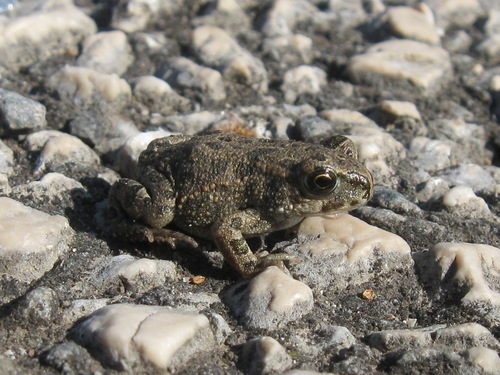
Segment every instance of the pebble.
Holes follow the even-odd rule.
[[[267,72],[262,61],[255,57],[248,51],[239,45],[237,41],[224,30],[213,26],[202,26],[197,28],[193,31],[192,44],[193,49],[198,58],[205,64],[222,72],[223,76],[227,79],[248,84],[255,90],[261,93],[267,92],[268,88],[268,83]]]
[[[411,102],[391,100],[383,100],[378,107],[379,111],[383,113],[386,117],[393,121],[398,118],[408,117],[422,122],[421,116],[415,104]]]
[[[224,120],[224,117],[220,114],[207,111],[201,111],[199,112],[195,112],[179,115],[173,115],[163,118],[161,122],[162,126],[174,133],[181,133],[185,135],[193,135],[207,130],[216,123]]]
[[[338,18],[335,22],[338,22],[341,28],[355,28],[366,22],[368,16],[366,8],[373,8],[370,10],[374,13],[382,11],[384,6],[381,2],[375,1],[347,0],[330,0],[328,3],[328,10]]]
[[[409,84],[413,87],[417,87],[424,95],[428,96],[437,92],[445,81],[450,78],[452,68],[448,52],[441,48],[410,40],[389,40],[374,45],[368,48],[365,53],[353,56],[348,63],[347,72],[351,80],[356,83],[365,83],[373,85],[379,85],[387,80],[387,86],[391,83],[405,87]]]
[[[45,325],[49,324],[60,317],[60,300],[58,294],[51,288],[41,286],[43,287],[38,287],[31,290],[25,295],[22,302],[23,306],[23,313],[26,320],[37,325]]]
[[[29,283],[39,278],[46,272],[50,270],[59,258],[63,256],[68,250],[68,244],[73,237],[74,231],[70,228],[67,218],[57,215],[50,215],[26,206],[10,198],[0,196],[0,226],[2,230],[0,234],[0,273],[11,279],[15,279],[21,282]]]
[[[265,37],[272,37],[285,36],[292,33],[297,23],[311,19],[312,19],[317,15],[318,11],[316,7],[308,1],[304,0],[295,0],[291,1],[287,0],[278,0],[273,2],[266,15],[265,22],[262,27],[262,31]]]
[[[421,278],[434,288],[440,287],[441,293],[453,293],[458,286],[460,290],[462,304],[473,306],[477,304],[486,303],[495,306],[500,306],[500,280],[498,279],[500,259],[500,249],[489,245],[465,243],[442,243],[435,244],[429,251],[414,258]]]
[[[478,368],[483,371],[487,374],[493,374],[497,373],[500,366],[500,359],[497,350],[493,350],[488,348],[480,347],[474,347],[470,348],[463,354],[465,358],[471,362],[474,367]]]
[[[46,115],[46,107],[40,103],[13,92],[5,90],[0,88],[0,136],[9,136],[31,132],[43,129],[47,126],[45,115]]]
[[[455,215],[457,215],[466,219],[489,216],[491,213],[487,204],[484,199],[477,196],[476,195],[471,187],[465,186],[456,186],[449,190],[443,197],[443,204],[445,208]]]
[[[14,167],[15,160],[14,157],[14,153],[11,148],[8,147],[5,143],[0,140],[0,175],[4,175],[6,179],[10,174],[11,176],[14,171],[13,167]]]
[[[262,47],[264,54],[284,67],[288,67],[311,63],[313,58],[313,42],[309,37],[299,34],[292,34],[270,38],[265,39]]]
[[[208,319],[203,315],[177,309],[171,309],[159,306],[134,305],[130,304],[117,304],[107,306],[96,311],[86,320],[77,327],[75,334],[75,340],[80,344],[95,351],[100,360],[113,367],[117,367],[128,372],[143,361],[161,369],[173,369],[189,361],[193,357],[214,348],[215,343]]]
[[[490,193],[494,191],[496,184],[496,182],[490,173],[484,168],[476,164],[461,164],[450,169],[440,176],[447,181],[450,186],[468,186],[472,188],[475,193]]]
[[[137,293],[143,293],[153,288],[163,285],[169,280],[174,280],[176,276],[176,266],[173,262],[164,260],[146,259],[147,258],[137,259],[130,255],[124,254],[99,260],[92,273],[84,283],[85,287],[90,289],[89,292],[97,290],[106,290],[119,291],[123,289],[130,292]]]
[[[96,170],[100,164],[100,158],[93,150],[78,138],[65,133],[60,133],[58,136],[50,137],[44,145],[36,161],[35,174],[41,174],[47,172],[82,171],[83,170]]]
[[[244,10],[237,0],[220,0],[209,5],[205,8],[203,14],[193,20],[193,26],[196,27],[206,25],[219,27],[229,32],[231,35],[236,36],[243,33],[248,33],[251,28],[251,19]]]
[[[123,31],[111,31],[101,32],[87,36],[83,41],[81,53],[76,61],[77,66],[91,69],[100,73],[121,75],[126,72],[128,68],[133,62],[133,57],[130,44],[128,43],[127,36]]]
[[[308,285],[318,289],[328,288],[338,290],[344,290],[349,286],[358,285],[367,282],[374,277],[373,264],[383,265],[382,269],[376,270],[377,274],[384,273],[394,273],[396,269],[407,269],[413,267],[409,246],[401,237],[368,224],[348,214],[341,214],[336,217],[306,217],[299,226],[298,235],[311,239],[296,248],[297,256],[302,261],[290,269],[293,275]],[[334,274],[330,271],[335,268]]]
[[[91,314],[95,311],[108,305],[111,301],[107,298],[97,298],[93,299],[77,299],[70,302],[69,306],[65,306],[65,308],[63,311],[63,322],[68,325],[72,325],[78,320]]]
[[[275,328],[299,319],[313,308],[313,295],[311,289],[305,284],[292,278],[275,266],[271,266],[256,276],[251,280],[235,284],[227,291],[226,296],[227,303],[233,312],[245,326],[255,328]]]
[[[101,73],[89,68],[70,66],[66,66],[49,78],[47,83],[49,87],[57,91],[61,100],[71,103],[77,107],[83,107],[103,101],[109,104],[117,105],[129,100],[132,92],[130,85],[116,74],[109,74]]]
[[[481,4],[478,0],[427,0],[426,3],[432,10],[436,19],[437,25],[445,29],[451,28],[453,26],[461,28],[471,26],[478,18],[484,14]]]
[[[97,27],[93,20],[76,7],[71,1],[61,0],[58,7],[56,2],[42,2],[40,9],[28,14],[11,18],[6,22],[0,23],[0,64],[11,69],[17,69],[34,63],[41,60],[46,60],[52,57],[66,53],[76,54],[78,50],[78,45],[84,37],[96,33]]]
[[[174,91],[166,81],[153,76],[143,76],[133,80],[133,96],[139,101],[151,112],[158,113],[164,115],[169,115],[181,112],[188,112],[191,108],[191,102],[186,98],[181,96]]]
[[[309,94],[314,96],[318,95],[327,84],[327,74],[321,68],[303,65],[289,70],[285,72],[281,89],[285,97],[285,102],[292,104],[302,95]]]
[[[423,170],[427,172],[436,172],[452,166],[452,163],[456,162],[453,156],[457,154],[460,151],[455,143],[450,141],[440,141],[421,136],[413,138],[410,145],[410,156],[414,159],[416,164]]]
[[[219,102],[226,99],[226,93],[222,76],[218,71],[210,68],[199,65],[189,59],[181,57],[177,57],[169,60],[161,69],[158,73],[160,77],[174,87],[184,90],[193,90],[198,93],[202,102]]]
[[[241,359],[245,368],[245,373],[251,375],[255,375],[275,373],[280,373],[287,370],[292,367],[292,359],[281,344],[273,338],[268,336],[264,336],[247,341],[243,346]]]
[[[464,323],[437,330],[434,334],[433,340],[435,345],[439,345],[458,352],[469,348],[479,346],[497,350],[500,350],[500,343],[488,329],[477,323]]]
[[[447,182],[443,178],[437,177],[430,177],[427,181],[423,182],[421,186],[417,186],[417,192],[416,197],[419,202],[433,202],[443,197],[445,193],[449,190],[449,186]]]

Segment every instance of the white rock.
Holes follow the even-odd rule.
[[[119,366],[123,369],[130,371],[133,365],[140,364],[141,360],[160,368],[173,368],[186,362],[195,355],[201,352],[211,350],[215,344],[208,319],[203,315],[176,309],[169,309],[164,307],[124,304],[116,304],[99,309],[78,327],[76,333],[79,343],[95,349],[104,362],[111,366]]]
[[[11,18],[8,22],[0,23],[0,64],[10,68],[16,68],[29,65],[37,61],[45,60],[53,56],[69,53],[76,54],[79,42],[86,36],[95,33],[97,28],[93,20],[87,16],[70,2],[66,2],[65,6],[58,8],[41,10],[24,16]]]
[[[92,273],[84,283],[98,290],[109,289],[120,290],[121,285],[125,289],[137,293],[143,293],[155,287],[163,285],[166,281],[175,279],[176,273],[176,266],[172,261],[148,259],[145,258],[137,259],[132,256],[127,254],[107,258],[104,260],[99,260]]]
[[[348,64],[347,73],[352,80],[357,83],[367,83],[376,85],[385,80],[415,86],[427,95],[433,94],[441,87],[442,83],[450,77],[452,68],[448,52],[441,48],[410,40],[390,40],[373,45],[363,54],[357,55],[351,58]]]
[[[121,0],[113,8],[113,13],[111,27],[130,33],[142,30],[146,27],[149,22],[158,20],[167,15],[173,14],[180,9],[183,4],[183,2],[179,0]]]
[[[156,130],[158,131],[142,132],[128,139],[124,145],[120,149],[116,158],[115,167],[124,177],[133,178],[136,176],[136,168],[140,153],[145,150],[151,141],[155,139],[172,135],[173,133],[161,129]]]
[[[367,20],[367,15],[365,9],[369,2],[360,0],[329,0],[328,5],[329,11],[334,14],[338,17],[338,22],[342,28],[351,27],[349,28],[354,28],[360,25]],[[381,10],[380,5],[383,7],[383,4],[372,2],[373,8],[372,10],[376,11],[376,9]]]
[[[280,373],[292,367],[292,359],[281,344],[272,337],[266,336],[250,340],[244,344],[242,354],[242,360],[245,365],[246,373],[253,375],[273,373]]]
[[[80,67],[66,66],[49,78],[47,83],[50,88],[57,90],[61,99],[74,105],[79,106],[103,100],[109,103],[113,103],[130,99],[131,93],[131,89],[128,83],[115,74],[108,74],[100,73],[92,69]]]
[[[464,323],[440,329],[435,332],[434,337],[434,345],[441,345],[449,350],[461,351],[466,349],[469,347],[481,346],[490,347],[497,350],[500,349],[500,344],[489,330],[477,323]]]
[[[0,118],[2,119],[0,122],[0,135],[16,135],[20,133],[25,133],[40,130],[46,126],[46,107],[40,103],[11,91],[4,90],[0,88]]]
[[[500,35],[495,35],[481,42],[476,48],[479,53],[486,58],[487,58],[490,63],[496,63],[500,62]]]
[[[291,34],[296,24],[306,20],[311,19],[318,13],[318,9],[308,1],[304,0],[276,0],[266,15],[266,21],[262,28],[263,33],[267,37],[276,37]]]
[[[305,64],[311,63],[313,58],[313,41],[309,37],[299,34],[289,34],[291,35],[280,36],[272,38],[265,38],[263,44],[263,52],[274,60],[285,66]]]
[[[271,266],[256,276],[252,280],[236,284],[228,291],[228,303],[236,316],[240,317],[243,324],[249,327],[258,328],[271,328],[280,326],[290,321],[297,320],[312,309],[313,305],[313,295],[311,289],[303,283],[292,278],[275,266]]]
[[[217,71],[197,64],[189,59],[181,57],[177,57],[170,60],[164,72],[162,72],[161,77],[174,87],[179,87],[183,89],[192,89],[199,92],[202,100],[214,101],[216,102],[225,100],[226,96],[222,75]]]
[[[128,42],[126,34],[121,31],[109,31],[101,32],[89,36],[82,42],[82,52],[76,61],[76,65],[94,70],[100,73],[121,75],[126,72],[127,68],[132,64],[133,60],[132,49]]]
[[[49,138],[45,144],[37,160],[37,164],[35,170],[35,174],[39,174],[48,171],[58,171],[66,167],[81,169],[89,168],[94,169],[98,167],[100,163],[100,158],[92,149],[76,137],[63,133],[58,136]]]
[[[5,175],[6,177],[11,175],[13,173],[14,159],[14,153],[1,139],[0,142],[0,174]]]
[[[440,38],[438,30],[435,26],[432,19],[424,12],[420,11],[417,9],[405,6],[389,7],[384,15],[382,16],[382,20],[390,29],[395,35],[406,39],[410,39],[434,45],[440,45]]]
[[[422,278],[429,280],[433,283],[444,283],[452,277],[453,282],[457,283],[468,291],[461,300],[463,304],[486,303],[494,305],[500,305],[500,280],[498,276],[500,269],[500,249],[487,245],[481,244],[459,243],[437,243],[421,260],[416,262],[423,268],[420,271]],[[448,283],[440,286],[446,290],[454,287]],[[439,269],[441,273],[435,274],[430,270]],[[434,262],[438,268],[428,266]],[[453,275],[448,274],[453,270]]]
[[[267,72],[262,61],[258,59],[238,44],[238,42],[225,31],[217,27],[211,26],[202,26],[197,28],[193,31],[192,46],[197,56],[203,63],[216,69],[222,72],[224,77],[232,80],[245,82],[261,93],[267,92],[268,86]]]
[[[285,72],[281,89],[284,94],[286,102],[293,104],[300,95],[307,94],[318,95],[327,84],[327,74],[321,68],[303,65],[289,70]]]
[[[216,123],[224,120],[223,114],[206,111],[201,111],[185,114],[168,116],[163,118],[161,122],[165,128],[174,133],[181,133],[185,135],[194,135],[208,129]]]
[[[73,236],[73,231],[70,227],[67,219],[58,215],[50,215],[28,207],[16,201],[6,197],[0,197],[0,274],[27,283],[37,279],[50,270],[59,258],[68,251],[68,244]]]
[[[425,181],[424,185],[422,189],[417,191],[417,198],[419,202],[423,202],[436,201],[442,197],[449,189],[449,185],[443,178],[437,177],[433,177]]]
[[[441,175],[451,186],[469,186],[476,192],[493,192],[496,186],[496,182],[489,172],[479,165],[475,164],[461,164],[454,168],[453,168],[446,173]]]
[[[435,15],[438,26],[446,29],[452,26],[464,27],[472,25],[484,12],[483,11],[480,2],[477,0],[427,0],[426,4],[431,8]]]
[[[385,100],[379,104],[379,108],[382,112],[390,116],[397,118],[404,117],[408,117],[413,118],[420,121],[422,120],[421,116],[415,104],[411,102],[400,101],[392,100]]]
[[[445,141],[433,140],[426,137],[414,137],[410,144],[410,155],[414,158],[417,167],[429,172],[438,171],[451,166],[452,164],[452,149],[454,145],[451,141]]]
[[[393,273],[395,269],[401,268],[406,269],[413,266],[409,246],[401,237],[368,224],[347,214],[342,214],[336,217],[307,217],[300,224],[298,234],[310,238],[317,238],[305,242],[298,247],[298,258],[302,261],[291,269],[292,274],[307,284],[319,289],[326,287],[342,290],[349,286],[362,284],[374,277],[372,265],[376,263],[383,265],[383,269],[376,272]]]
[[[500,367],[500,359],[496,349],[495,350],[483,347],[474,347],[467,350],[464,354],[465,358],[469,360],[474,366],[479,368],[487,374],[497,374]]]
[[[487,204],[482,198],[478,197],[470,187],[464,186],[456,186],[448,191],[443,197],[443,205],[453,213],[461,216],[465,218],[478,217],[476,216],[482,217],[492,215]]]
[[[179,95],[172,89],[168,83],[163,80],[153,76],[143,76],[133,80],[133,92],[135,97],[146,106],[147,106],[150,111],[166,115],[169,115],[176,112],[184,112],[189,110],[191,106],[189,100]]]

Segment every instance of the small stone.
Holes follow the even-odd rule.
[[[238,44],[238,42],[225,31],[219,28],[212,26],[203,26],[196,28],[193,32],[192,46],[197,56],[203,63],[216,69],[222,72],[225,78],[236,81],[242,81],[249,85],[258,92],[263,93],[267,92],[268,84],[267,73],[263,63]]]
[[[495,191],[496,182],[489,172],[479,165],[473,164],[462,164],[452,168],[444,174],[444,173],[440,176],[448,182],[450,186],[469,186],[477,193],[486,193]]]
[[[131,89],[128,83],[115,74],[110,74],[100,73],[92,69],[81,67],[66,66],[49,78],[47,83],[49,87],[57,91],[61,99],[78,107],[84,107],[104,100],[108,105],[112,103],[115,105],[128,101],[131,95]]]
[[[191,107],[190,100],[177,94],[170,86],[167,82],[153,76],[142,76],[133,81],[133,91],[134,97],[147,107],[149,111],[162,114],[163,115],[169,115],[178,112],[187,112]]]
[[[471,362],[474,366],[487,374],[496,374],[500,366],[500,359],[497,350],[493,350],[488,348],[482,347],[474,347],[469,349],[463,354],[465,358]]]
[[[46,127],[46,109],[44,105],[13,92],[5,90],[0,88],[0,136],[21,134],[40,130]]]
[[[447,182],[443,178],[437,177],[432,177],[424,183],[422,187],[417,187],[417,198],[419,202],[434,202],[442,198],[445,193],[449,190],[449,186]]]
[[[84,373],[89,371],[89,369],[95,369],[100,367],[97,362],[92,358],[87,350],[78,345],[73,341],[69,341],[58,345],[43,354],[40,359],[43,364],[50,366],[60,372],[70,371],[73,371],[77,373]]]
[[[63,319],[66,324],[72,325],[78,320],[93,313],[95,311],[109,304],[109,298],[99,298],[97,299],[79,299],[71,301],[70,305],[65,308],[63,312]]]
[[[420,121],[422,120],[421,116],[415,104],[410,102],[390,100],[386,100],[381,102],[379,106],[379,110],[387,116],[391,117],[394,119],[404,117],[408,117],[413,118]]]
[[[137,293],[143,293],[153,288],[163,285],[168,280],[173,280],[176,275],[176,266],[174,262],[163,260],[156,260],[143,258],[137,259],[130,255],[119,255],[101,260],[94,268],[93,272],[83,284],[90,285],[92,289],[120,291],[122,286],[125,290]]]
[[[411,141],[410,148],[410,154],[415,160],[417,166],[427,172],[433,172],[442,170],[452,165],[452,150],[456,152],[457,147],[453,142],[447,141],[432,140],[426,137],[416,137]]]
[[[184,90],[194,90],[198,93],[202,102],[218,102],[226,99],[226,94],[223,81],[222,76],[218,71],[197,64],[189,59],[181,57],[173,58],[158,71],[158,76],[174,87]]]
[[[167,368],[172,369],[185,363],[194,356],[209,351],[214,347],[215,343],[208,319],[203,315],[177,309],[171,309],[159,306],[153,306],[122,304],[115,304],[100,309],[95,312],[76,329],[75,338],[77,342],[94,350],[99,359],[108,365],[128,371],[143,361],[162,369]]]
[[[180,133],[186,135],[194,135],[208,129],[216,123],[221,121],[224,119],[222,115],[213,112],[205,111],[200,111],[187,114],[175,115],[169,116],[162,119],[162,126],[174,133]]]
[[[364,23],[367,19],[367,15],[365,7],[368,6],[369,1],[355,0],[328,0],[328,8],[331,13],[335,14],[338,18],[337,22],[339,23],[341,28],[354,28]],[[380,6],[384,7],[383,4],[371,1],[372,10],[378,9],[377,10],[381,11]]]
[[[14,153],[5,143],[0,140],[0,174],[5,176],[9,176],[14,172],[13,168],[14,164]]]
[[[484,13],[480,3],[478,0],[427,0],[426,3],[431,9],[435,15],[437,24],[444,29],[448,29],[452,26],[461,27],[466,27],[471,25]]]
[[[447,243],[443,242],[437,244],[427,252],[416,256],[415,260],[420,278],[432,288],[439,288],[444,293],[453,293],[458,287],[462,296],[462,304],[475,306],[473,304],[484,303],[500,306],[500,281],[499,277],[500,249],[489,245],[465,243]]]
[[[285,349],[272,337],[265,336],[260,338],[252,339],[244,344],[242,354],[242,360],[247,371],[244,371],[250,375],[256,375],[274,373],[280,373],[292,367],[292,358],[287,353]]]
[[[406,87],[417,87],[424,95],[433,95],[451,75],[452,66],[448,52],[441,48],[410,40],[390,40],[373,45],[363,54],[353,56],[348,63],[347,72],[354,83],[366,83],[377,86],[387,81],[387,85],[396,83]]]
[[[443,205],[451,212],[464,218],[469,218],[490,216],[491,213],[487,204],[482,198],[478,197],[470,187],[464,186],[456,186],[448,191],[443,197]]]
[[[396,213],[403,214],[414,217],[418,217],[422,215],[422,210],[414,203],[408,200],[405,196],[394,190],[381,186],[375,186],[373,196],[370,202],[372,206],[388,209]]]
[[[268,38],[264,40],[264,43],[262,48],[265,55],[269,56],[272,60],[276,61],[285,66],[294,66],[311,63],[313,58],[313,42],[309,37],[299,34],[289,34],[291,35],[280,36],[273,38]]]
[[[309,217],[304,219],[299,227],[298,235],[310,239],[305,241],[297,247],[296,251],[301,262],[291,268],[292,275],[317,289],[328,287],[337,290],[345,290],[348,286],[359,285],[369,281],[374,277],[372,265],[376,263],[385,266],[377,271],[377,275],[386,272],[394,273],[396,269],[408,269],[414,266],[410,254],[410,247],[401,237],[365,223],[361,220],[346,214],[342,214],[337,217]],[[333,268],[336,272],[332,273]]]
[[[27,320],[37,325],[45,325],[51,323],[60,316],[60,300],[57,294],[53,289],[46,287],[37,287],[26,294],[23,300],[23,314]]]
[[[391,351],[403,349],[404,350],[419,348],[431,347],[433,342],[431,334],[428,330],[387,330],[370,334],[367,338],[368,344],[372,347],[382,351]]]
[[[95,33],[97,29],[96,25],[92,19],[86,15],[69,1],[59,1],[60,5],[55,7],[53,1],[46,5],[42,5],[34,12],[10,19],[0,25],[0,65],[10,68],[18,68],[30,65],[38,61],[42,61],[65,53],[76,54],[78,50],[78,44],[84,37]]]
[[[70,227],[67,219],[58,215],[50,215],[28,207],[12,199],[5,197],[0,197],[0,235],[0,274],[27,283],[35,280],[51,269],[57,260],[68,251],[68,244],[73,236],[73,231]]]
[[[231,35],[236,36],[250,31],[252,21],[248,14],[242,8],[239,1],[235,0],[220,0],[209,5],[205,7],[203,15],[194,19],[192,25],[196,27],[205,25],[216,26],[229,32]]]
[[[39,174],[45,172],[59,172],[69,170],[77,170],[96,169],[100,164],[100,158],[94,151],[79,139],[68,134],[60,133],[58,136],[49,138],[45,144],[38,158],[35,170],[35,174]]]
[[[299,96],[309,94],[314,96],[318,95],[327,84],[327,75],[321,68],[303,65],[289,70],[284,74],[283,81],[281,88],[284,94],[286,102],[293,104]]]
[[[487,59],[490,63],[494,64],[500,62],[500,35],[496,35],[482,41],[476,48],[479,53]]]
[[[227,302],[233,313],[241,319],[242,323],[249,327],[256,328],[271,328],[278,327],[290,321],[300,319],[303,315],[308,313],[313,307],[313,297],[311,289],[303,283],[292,278],[276,267],[271,266],[251,280],[233,285],[227,293]]]
[[[270,37],[285,36],[292,33],[294,28],[297,23],[312,19],[319,13],[317,8],[311,3],[305,0],[296,0],[291,2],[288,0],[278,0],[273,2],[266,15],[266,20],[262,28],[262,31],[266,37]]]

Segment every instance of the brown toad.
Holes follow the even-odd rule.
[[[304,217],[348,211],[364,204],[371,198],[373,190],[372,174],[357,160],[357,151],[352,141],[342,136],[335,136],[325,140],[320,144],[252,138],[229,133],[212,133],[205,135],[189,137],[174,136],[153,140],[140,156],[136,180],[122,179],[116,182],[110,190],[110,208],[112,227],[115,236],[137,241],[163,242],[175,247],[176,242],[184,242],[196,247],[196,242],[185,234],[166,228],[170,222],[184,232],[194,236],[214,240],[227,261],[244,277],[250,277],[266,267],[290,259],[286,254],[274,254],[258,257],[250,249],[245,239],[290,227],[300,222]]]

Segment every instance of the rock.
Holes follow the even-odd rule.
[[[249,32],[251,28],[251,19],[239,4],[241,2],[234,0],[220,0],[210,4],[203,9],[204,11],[202,15],[193,20],[193,26],[197,27],[200,26],[215,26],[225,30],[235,36]]]
[[[121,30],[127,33],[131,33],[145,29],[148,24],[162,19],[167,16],[171,16],[177,12],[183,5],[182,0],[120,0],[113,8],[111,27]]]
[[[406,368],[418,373],[449,373],[450,369],[454,369],[456,374],[476,373],[474,368],[469,364],[457,353],[448,350],[430,349],[414,349],[405,352],[396,357],[389,367],[390,371],[397,373],[405,373]]]
[[[461,351],[473,347],[481,346],[496,350],[500,349],[500,344],[489,330],[477,323],[466,323],[440,329],[435,332],[433,339],[436,346],[440,345],[447,348],[448,350]]]
[[[10,135],[9,136],[41,130],[47,126],[45,115],[46,115],[46,110],[45,106],[33,100],[24,97],[16,93],[9,91],[0,88],[0,136]]]
[[[133,57],[130,45],[128,43],[126,34],[121,31],[108,31],[90,35],[85,38],[82,44],[82,51],[75,64],[80,67],[88,68],[100,73],[122,75],[133,62]]]
[[[97,363],[90,355],[86,349],[78,345],[73,341],[69,341],[55,346],[46,352],[41,357],[41,362],[46,365],[50,366],[61,372],[68,371],[68,369],[77,372],[84,373],[90,369],[99,368]]]
[[[360,25],[366,21],[368,16],[366,10],[365,10],[368,6],[369,1],[355,0],[328,0],[328,10],[335,15],[339,19],[335,21],[339,23],[341,28],[352,28],[356,27]],[[384,6],[380,2],[378,6]],[[371,2],[373,6],[375,2]],[[378,11],[382,11],[379,8]]]
[[[164,115],[168,115],[179,112],[188,112],[191,108],[191,104],[189,100],[177,94],[170,86],[167,82],[153,76],[143,76],[134,80],[133,85],[133,91],[134,97],[144,105],[150,111]]]
[[[61,133],[57,136],[51,137],[45,143],[37,160],[35,170],[35,174],[40,174],[46,172],[78,171],[91,169],[95,170],[100,164],[99,156],[89,147],[83,143],[80,139],[65,133]]]
[[[125,80],[121,79],[115,74],[110,74],[100,73],[92,69],[80,67],[66,66],[49,78],[47,84],[51,89],[56,90],[62,100],[77,107],[86,107],[92,104],[96,104],[103,101],[109,105],[120,105],[129,100],[131,95],[131,89],[129,85]]]
[[[404,350],[432,347],[432,340],[431,331],[428,329],[421,329],[419,330],[389,330],[372,333],[367,338],[368,344],[372,347],[385,352],[387,351]]]
[[[193,90],[197,92],[202,102],[218,102],[226,99],[226,94],[221,74],[217,71],[206,67],[201,66],[186,58],[180,57],[170,59],[160,70],[157,75],[174,87],[183,90]]]
[[[476,48],[477,51],[491,63],[494,64],[500,62],[500,35],[496,35],[486,39],[479,44]]]
[[[284,66],[288,67],[311,63],[313,58],[313,42],[309,37],[299,34],[292,34],[270,38],[265,39],[262,49],[265,55]]]
[[[26,294],[22,302],[23,308],[23,314],[25,319],[37,325],[45,325],[49,324],[56,319],[60,317],[60,300],[58,295],[53,289],[46,287],[37,287]]]
[[[306,285],[299,281],[295,280],[276,267],[272,265],[251,280],[242,282],[234,285],[227,291],[226,296],[227,303],[235,315],[240,318],[241,322],[246,326],[254,328],[272,328],[281,326],[285,323],[299,319],[313,308],[313,297],[311,289]]]
[[[345,290],[348,286],[361,285],[374,277],[374,271],[378,275],[387,273],[394,274],[396,269],[402,270],[413,268],[413,262],[410,253],[410,247],[401,237],[370,225],[347,214],[342,214],[337,217],[309,217],[303,220],[299,227],[298,236],[305,236],[303,243],[299,243],[293,253],[302,261],[291,268],[293,276],[318,290],[328,287],[335,290]],[[373,267],[377,264],[377,272]]]
[[[5,197],[0,197],[0,226],[3,230],[0,234],[0,275],[23,282],[29,283],[39,278],[53,267],[57,260],[68,251],[68,245],[73,236],[73,231],[70,227],[67,219],[58,215],[53,216],[28,207],[12,199]]]
[[[413,217],[421,217],[423,212],[421,208],[417,205],[409,200],[403,195],[391,189],[381,186],[375,186],[374,191],[373,197],[370,201],[371,206],[373,206],[388,209],[395,213],[402,214]]]
[[[437,25],[445,29],[447,29],[453,26],[461,28],[466,27],[471,25],[484,13],[480,3],[478,0],[429,0],[425,2],[432,10],[436,18]]]
[[[426,137],[416,137],[411,141],[410,148],[410,155],[414,159],[417,166],[425,171],[430,172],[436,172],[442,170],[451,166],[457,162],[454,156],[460,151],[455,143],[450,141],[445,141],[433,140]]]
[[[271,337],[265,336],[250,340],[243,345],[242,357],[242,361],[246,369],[245,373],[252,375],[256,375],[274,373],[280,373],[292,367],[292,358],[287,353],[285,349],[274,339]]]
[[[481,193],[491,193],[495,190],[496,182],[489,172],[479,165],[473,164],[461,164],[451,168],[440,176],[451,186],[468,186],[472,188],[474,192]]]
[[[440,89],[443,84],[451,75],[452,68],[448,52],[439,47],[427,45],[420,42],[408,40],[391,40],[372,45],[364,54],[354,55],[348,63],[347,72],[350,79],[356,83],[365,83],[373,85],[386,84],[395,84],[406,88],[416,87],[426,96],[434,94]]]
[[[74,300],[70,302],[69,306],[66,306],[63,312],[63,322],[69,326],[73,324],[80,319],[91,314],[95,311],[106,306],[110,302],[108,298],[100,298],[96,299],[80,299]]]
[[[469,349],[463,354],[466,359],[471,362],[474,367],[478,368],[483,371],[487,374],[493,374],[497,373],[500,366],[500,359],[496,350],[494,350],[482,347],[474,347]]]
[[[435,298],[445,298],[446,294],[460,292],[462,304],[474,306],[478,304],[484,303],[496,306],[500,305],[500,283],[498,266],[500,262],[500,249],[488,245],[464,243],[443,243],[437,244],[428,251],[415,256],[415,262],[420,276],[427,288],[437,294]]]
[[[225,31],[219,28],[212,26],[202,26],[197,28],[193,32],[192,46],[197,56],[204,64],[212,67],[222,72],[225,78],[235,81],[240,81],[249,85],[255,90],[261,93],[267,92],[268,84],[267,73],[263,63],[242,47]]]
[[[161,126],[174,133],[181,133],[185,135],[194,135],[208,129],[216,123],[224,119],[222,115],[212,112],[204,111],[185,114],[168,116],[162,119]]]
[[[16,69],[30,65],[38,61],[47,60],[52,57],[66,53],[77,54],[78,44],[84,37],[95,33],[97,28],[93,20],[86,15],[69,1],[60,1],[58,7],[48,4],[47,9],[39,9],[31,13],[12,18],[5,22],[0,23],[0,64],[11,69]]]
[[[442,198],[449,189],[449,185],[443,178],[437,177],[433,177],[422,183],[423,184],[417,187],[417,193],[416,197],[419,202],[434,202]]]
[[[193,313],[178,309],[171,309],[159,306],[153,306],[122,304],[115,304],[100,309],[95,312],[86,320],[78,326],[74,335],[77,342],[87,347],[101,361],[108,365],[128,371],[142,362],[149,363],[160,369],[168,368],[172,369],[181,366],[195,356],[213,349],[215,343],[208,319],[203,315]]]
[[[422,120],[421,116],[415,104],[411,102],[390,100],[385,100],[380,103],[378,110],[383,114],[386,119],[386,122],[393,121],[398,118],[407,117],[412,118],[419,121],[423,121]]]
[[[266,14],[265,22],[262,27],[262,31],[266,37],[273,37],[284,36],[291,34],[296,24],[313,18],[318,13],[318,9],[311,3],[305,0],[295,0],[291,1],[287,0],[276,0],[272,5]]]
[[[6,178],[12,174],[14,170],[13,171],[14,161],[14,153],[5,143],[0,140],[0,174],[5,176],[5,178]]]
[[[153,288],[163,285],[166,281],[175,279],[176,273],[176,265],[172,261],[148,259],[145,258],[137,259],[130,255],[120,255],[100,260],[94,268],[93,272],[84,283],[86,287],[90,289],[90,293],[94,290],[110,290],[118,292],[123,289],[136,293],[143,293]]]
[[[284,75],[281,89],[284,94],[286,102],[293,104],[299,96],[309,94],[314,96],[318,95],[327,84],[327,76],[325,72],[319,68],[311,66],[304,65],[288,70]]]
[[[466,219],[481,217],[487,217],[491,215],[491,213],[487,204],[482,198],[476,196],[472,188],[465,186],[456,186],[448,191],[443,197],[443,205],[452,213]]]

